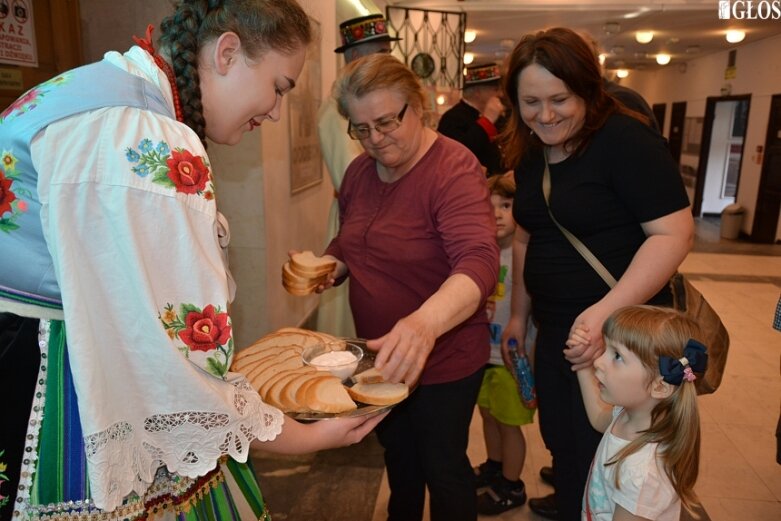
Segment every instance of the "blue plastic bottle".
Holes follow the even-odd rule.
[[[522,402],[529,409],[536,408],[537,402],[535,386],[533,373],[526,353],[519,354],[517,349],[518,343],[515,338],[511,338],[508,342],[509,352],[513,366],[513,375],[516,381]]]

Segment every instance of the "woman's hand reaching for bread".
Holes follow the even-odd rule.
[[[390,332],[379,338],[367,341],[366,346],[377,353],[374,366],[380,371],[387,382],[403,382],[412,387],[419,379],[429,355],[433,348],[436,340],[436,336],[427,323],[414,313],[397,322]]]
[[[267,441],[253,440],[252,449],[263,450],[283,454],[303,454],[352,445],[361,441],[387,415],[387,411],[377,415],[337,418],[306,424],[300,423],[285,415],[282,431],[274,440]]]

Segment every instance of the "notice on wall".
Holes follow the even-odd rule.
[[[0,89],[13,90],[23,90],[23,79],[21,70],[12,68],[0,67]]]
[[[37,67],[38,65],[33,13],[32,0],[0,0],[0,63]]]

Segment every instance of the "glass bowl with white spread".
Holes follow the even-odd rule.
[[[314,344],[305,348],[302,353],[302,359],[305,364],[314,368],[320,371],[329,372],[343,381],[351,377],[355,372],[359,363],[364,355],[363,349],[359,346],[349,342],[342,341],[330,343],[320,343]]]

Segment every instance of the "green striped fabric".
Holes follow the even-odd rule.
[[[75,394],[68,362],[65,329],[62,321],[51,321],[48,351],[42,349],[42,364],[46,381],[45,402],[45,415],[39,431],[38,459],[30,495],[30,505],[41,508],[41,516],[52,513],[55,505],[59,505],[58,514],[65,516],[74,513],[75,507],[62,504],[91,499],[86,462]],[[270,521],[254,472],[249,463],[240,463],[230,458],[224,458],[219,464],[220,469],[203,484],[196,486],[195,480],[173,476],[165,472],[158,472],[156,482],[179,483],[175,490],[189,489],[182,495],[170,498],[170,503],[179,505],[180,513],[176,513],[174,507],[155,512],[150,502],[146,512],[148,521],[246,521],[252,519]],[[105,518],[106,513],[93,508],[87,516],[83,510],[80,520],[89,521]],[[146,499],[132,493],[125,501],[125,507]],[[143,510],[132,518],[144,516]],[[61,519],[56,515],[48,519]],[[181,486],[188,481],[190,486]],[[33,515],[30,519],[40,519]]]

